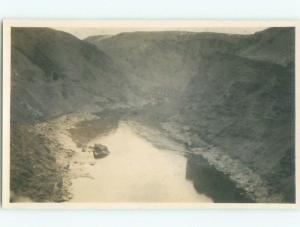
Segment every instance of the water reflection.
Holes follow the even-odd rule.
[[[212,198],[214,202],[223,203],[233,203],[254,202],[245,195],[245,191],[236,187],[233,181],[230,180],[230,178],[210,165],[208,163],[205,159],[198,155],[193,154],[189,154],[185,156],[187,157],[187,161],[186,178],[191,180],[193,183],[195,188],[199,193],[204,194]]]

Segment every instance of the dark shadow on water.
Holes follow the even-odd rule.
[[[199,155],[191,154],[187,154],[187,163],[186,178],[192,181],[195,188],[199,193],[204,194],[212,198],[214,202],[221,203],[253,203],[254,201],[249,198],[246,194],[244,190],[237,188],[235,184],[228,176],[221,172],[216,169],[207,162],[204,158]]]

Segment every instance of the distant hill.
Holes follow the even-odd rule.
[[[203,54],[210,53],[216,51],[223,51],[233,53],[236,49],[234,43],[238,36],[234,36],[233,40],[227,35],[221,34],[178,32],[134,32],[130,33],[122,33],[106,39],[98,39],[95,37],[88,38],[85,40],[94,44],[113,59],[128,79],[131,84],[138,90],[142,90],[144,95],[153,93],[160,89],[167,88],[176,92],[181,92],[198,70],[198,64]]]
[[[87,41],[92,43],[93,42],[99,42],[101,40],[109,38],[113,36],[114,35],[96,35],[94,36],[90,36],[85,39]]]

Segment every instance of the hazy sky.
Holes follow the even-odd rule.
[[[221,28],[215,27],[183,27],[171,26],[167,27],[159,26],[145,26],[141,27],[125,26],[121,27],[113,26],[104,26],[102,27],[85,27],[79,28],[81,27],[53,27],[55,29],[67,32],[72,34],[81,39],[83,39],[89,36],[98,35],[112,35],[117,34],[123,32],[146,31],[180,31],[203,32],[217,32],[221,33],[242,34],[250,34],[266,29],[265,27],[249,27],[245,28],[231,27],[226,27]]]

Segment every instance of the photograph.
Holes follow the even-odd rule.
[[[295,21],[227,21],[173,20],[3,20],[3,122],[2,126],[3,172],[2,199],[4,207],[13,208],[169,208],[270,207],[297,207],[297,183],[296,116],[297,88],[296,83],[298,47],[295,42],[299,37],[299,23]]]

